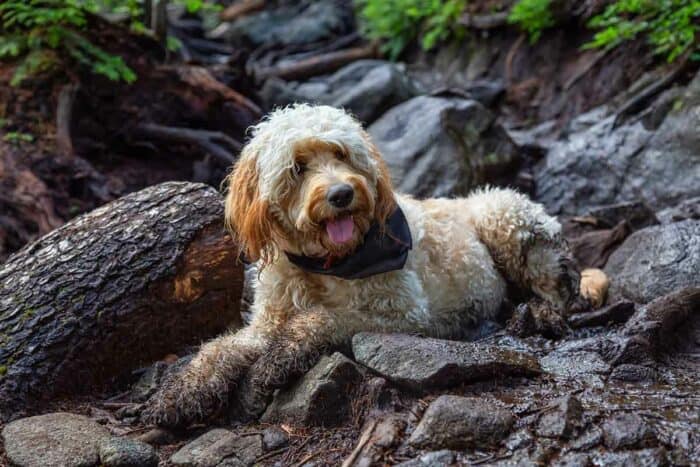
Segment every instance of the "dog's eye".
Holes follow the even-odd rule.
[[[306,169],[306,165],[304,163],[300,162],[295,162],[291,169],[294,176],[296,177],[300,176],[304,173]]]

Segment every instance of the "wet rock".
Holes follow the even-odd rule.
[[[272,451],[281,448],[285,446],[289,443],[289,435],[285,431],[280,428],[276,427],[270,427],[263,430],[263,447],[265,451]]]
[[[689,219],[698,220],[700,219],[700,197],[695,197],[684,201],[683,201],[676,206],[659,211],[656,215],[662,224],[667,224],[681,221]]]
[[[179,449],[170,459],[171,464],[178,466],[212,467],[221,465],[229,467],[240,467],[252,465],[263,452],[262,443],[262,437],[258,435],[242,436],[225,429],[212,429]]]
[[[457,453],[449,450],[441,450],[424,454],[414,459],[397,464],[396,467],[448,467],[455,464],[457,457]]]
[[[441,396],[430,404],[419,424],[409,438],[408,443],[414,447],[438,449],[461,449],[492,446],[507,436],[514,422],[514,417],[509,411],[480,398],[453,396]]]
[[[588,327],[622,323],[626,322],[635,312],[635,306],[633,302],[627,301],[620,301],[613,304],[594,311],[574,314],[568,318],[569,325],[574,328]]]
[[[495,123],[493,114],[476,101],[454,98],[420,96],[409,100],[391,109],[369,127],[368,131],[388,164],[398,191],[421,197],[452,196],[466,194],[477,185],[486,182],[494,183],[506,179],[516,172],[520,162],[518,152],[502,127]]]
[[[602,426],[604,442],[609,449],[616,450],[649,447],[655,444],[656,438],[653,430],[643,418],[635,413],[620,413],[606,420]]]
[[[580,376],[593,375],[605,375],[609,373],[611,369],[609,364],[604,361],[598,353],[586,351],[568,351],[560,349],[552,352],[540,359],[540,363],[543,370],[549,373],[565,378],[576,378]]]
[[[653,368],[646,366],[634,364],[623,364],[614,368],[609,377],[610,380],[616,381],[641,383],[642,382],[650,383],[657,382],[662,382],[663,378],[659,372]]]
[[[668,455],[665,449],[661,448],[630,451],[617,453],[609,452],[601,452],[592,455],[594,465],[598,466],[615,467],[663,467],[669,465]]]
[[[569,444],[569,448],[573,450],[581,451],[588,450],[601,444],[603,440],[603,433],[601,429],[594,426],[586,431],[580,436],[574,440]]]
[[[12,464],[21,467],[54,467],[89,466],[96,465],[99,461],[98,445],[102,440],[111,436],[105,428],[84,416],[60,412],[20,419],[6,425],[2,432],[6,455]]]
[[[258,47],[262,45],[284,47],[318,42],[351,32],[354,26],[352,10],[341,2],[337,2],[330,0],[303,1],[273,9],[269,9],[242,17],[231,23],[225,23],[213,31],[210,37],[223,39],[234,45]]]
[[[273,423],[284,422],[296,425],[315,426],[335,426],[344,422],[349,415],[352,398],[352,391],[362,378],[361,371],[356,364],[340,353],[336,353],[330,356],[323,356],[319,363],[290,388],[277,393],[273,401],[264,414],[261,420],[267,423]]]
[[[286,82],[273,78],[268,80],[261,91],[261,95],[268,108],[285,105],[295,102],[306,102],[341,107],[349,111],[365,124],[372,123],[389,109],[421,93],[419,86],[406,73],[402,65],[379,60],[359,60],[345,67],[328,77],[322,77],[303,82]]]
[[[633,230],[638,230],[653,225],[658,224],[659,222],[651,208],[641,201],[631,201],[595,207],[590,210],[587,216],[597,219],[597,226],[611,228],[622,222],[626,222]]]
[[[347,459],[343,462],[343,467],[368,467],[379,464],[383,458],[386,451],[394,447],[401,441],[401,437],[406,425],[406,421],[398,415],[390,415],[379,419],[370,420],[366,425],[356,447]]]
[[[576,397],[570,396],[566,396],[555,402],[550,410],[546,411],[540,416],[536,432],[538,436],[570,439],[580,430],[583,424],[583,407],[580,401]]]
[[[605,271],[611,279],[610,296],[614,298],[624,298],[641,303],[645,303],[679,288],[697,285],[697,278],[700,274],[700,221],[689,220],[670,224],[650,227],[634,233],[612,254],[607,263]]]
[[[537,188],[536,198],[545,204],[551,213],[581,215],[594,206],[619,202],[640,200],[655,210],[676,205],[681,200],[700,195],[700,143],[696,130],[700,122],[700,117],[698,97],[700,93],[700,73],[688,87],[682,100],[684,105],[679,110],[670,111],[658,129],[649,131],[640,120],[614,127],[615,116],[604,118],[590,128],[574,133],[567,140],[554,144],[545,161],[536,171],[535,178]]]
[[[102,466],[107,467],[154,467],[158,465],[159,459],[155,450],[149,445],[145,443],[127,438],[111,437],[102,441],[99,446],[99,458]]]
[[[589,455],[585,453],[567,453],[552,462],[551,465],[554,467],[588,467],[593,465],[591,459]]]
[[[361,333],[354,336],[352,342],[353,352],[357,361],[396,383],[418,391],[433,387],[448,387],[465,382],[491,378],[495,375],[536,375],[541,370],[534,356],[524,353],[489,345],[424,338],[398,334],[383,334]]]
[[[528,429],[521,429],[512,434],[506,441],[505,444],[506,448],[511,451],[515,451],[519,449],[526,448],[530,447],[534,442],[534,437]]]

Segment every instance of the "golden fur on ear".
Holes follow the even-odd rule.
[[[255,157],[245,157],[245,150],[227,178],[227,193],[225,203],[225,225],[248,260],[253,261],[261,260],[261,267],[270,263],[274,256],[275,250],[272,235],[272,223],[269,215],[268,202],[261,199],[259,191],[259,177]]]
[[[396,206],[390,174],[387,166],[375,145],[367,138],[367,143],[370,149],[370,154],[377,164],[377,198],[375,204],[374,218],[378,222],[380,226],[383,226],[386,220],[394,210]]]

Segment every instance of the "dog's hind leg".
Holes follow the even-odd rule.
[[[561,227],[558,221],[546,213],[541,205],[533,202],[523,195],[512,190],[488,188],[478,191],[466,199],[471,221],[481,241],[486,245],[499,269],[509,279],[521,287],[530,290],[561,313],[565,313],[579,296],[580,274],[561,236]]]

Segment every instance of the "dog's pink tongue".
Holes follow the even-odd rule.
[[[351,216],[348,216],[326,222],[326,230],[332,242],[339,244],[345,243],[351,240],[353,234],[354,224]]]

